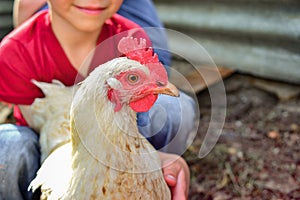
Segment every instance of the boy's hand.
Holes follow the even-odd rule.
[[[170,188],[172,196],[172,200],[180,200],[187,199],[188,197],[189,186],[190,180],[190,172],[187,164],[183,158],[177,155],[159,152],[161,158],[162,164],[162,168],[164,176],[166,182]]]

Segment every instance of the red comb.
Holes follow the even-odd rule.
[[[118,45],[118,50],[128,58],[139,62],[142,64],[155,63],[160,63],[157,54],[153,53],[153,51],[151,47],[149,48],[147,48],[146,44],[146,40],[142,38],[140,38],[139,43],[137,38],[134,38],[129,36],[127,37],[123,37],[120,41]]]
[[[143,65],[147,66],[150,72],[152,77],[157,80],[161,83],[167,83],[168,79],[166,71],[164,67],[160,61],[159,60],[157,55],[153,52],[152,48],[147,48],[146,45],[146,40],[142,38],[141,38],[139,42],[136,38],[130,37],[123,37],[120,41],[118,45],[118,50],[128,58],[132,60],[134,60],[142,64]]]

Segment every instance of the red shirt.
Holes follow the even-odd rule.
[[[0,45],[0,100],[8,103],[30,105],[38,97],[43,97],[41,90],[31,83],[32,79],[45,82],[50,82],[54,79],[59,80],[66,85],[70,86],[81,80],[85,77],[80,76],[75,68],[70,62],[54,34],[52,30],[48,11],[43,11],[38,14],[13,31],[3,39]],[[92,66],[88,70],[92,71],[96,66],[121,55],[116,48],[119,40],[124,34],[119,35],[113,39],[107,40],[110,37],[128,30],[139,28],[134,35],[136,37],[137,35],[147,39],[148,44],[150,44],[149,40],[145,33],[140,28],[137,24],[119,15],[115,14],[114,16],[107,20],[103,26],[101,33],[98,40],[98,44],[101,44],[100,48],[97,48],[97,54],[95,54]],[[18,124],[23,125],[27,125],[18,108],[13,112]]]

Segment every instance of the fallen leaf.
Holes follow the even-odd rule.
[[[293,124],[290,125],[290,129],[295,132],[297,132],[299,130],[299,126],[298,125],[293,123]]]
[[[215,192],[217,193],[213,194],[213,200],[227,200],[232,199],[232,196],[228,194],[224,193],[226,192],[218,191],[220,192]]]
[[[268,133],[268,137],[272,139],[277,139],[281,136],[280,135],[278,131],[269,131]]]
[[[228,153],[232,155],[236,155],[238,151],[237,149],[233,147],[229,147],[228,149]]]
[[[227,186],[230,181],[230,180],[227,174],[224,174],[221,180],[217,182],[216,187],[219,189],[221,189]]]

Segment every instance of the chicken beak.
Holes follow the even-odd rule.
[[[179,92],[178,90],[172,83],[168,82],[165,86],[160,86],[156,88],[153,90],[154,94],[163,94],[172,96],[177,97],[179,96]]]

